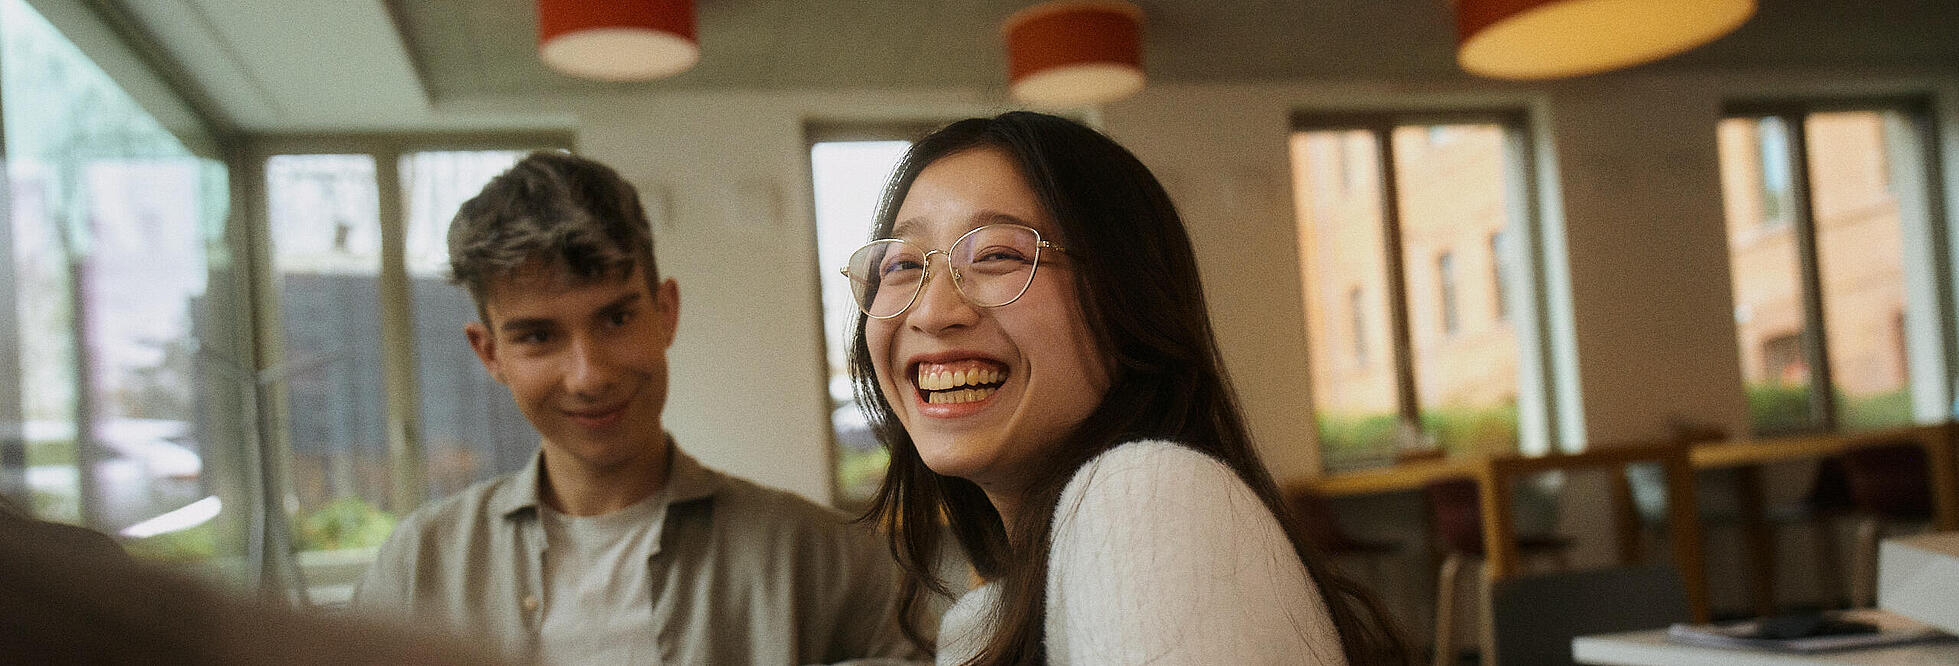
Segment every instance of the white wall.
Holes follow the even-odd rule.
[[[917,94],[794,94],[634,95],[552,100],[578,114],[578,151],[613,166],[640,189],[655,225],[656,259],[663,276],[676,278],[681,296],[680,328],[670,355],[671,387],[665,422],[681,446],[710,466],[828,503],[832,495],[827,377],[824,362],[806,127],[812,121],[950,119],[997,111],[969,92],[943,91]]]
[[[1307,81],[1209,85],[1161,84],[1099,111],[1103,127],[1160,175],[1185,215],[1199,256],[1221,343],[1263,454],[1282,482],[1316,473],[1301,292],[1286,146],[1290,114],[1299,109],[1468,108],[1527,109],[1545,140],[1544,209],[1564,234],[1569,274],[1571,335],[1581,438],[1596,444],[1665,436],[1673,419],[1743,429],[1745,414],[1733,328],[1714,131],[1724,101],[1765,97],[1934,94],[1945,120],[1947,201],[1959,200],[1952,181],[1959,168],[1952,109],[1959,106],[1959,70],[1926,70],[1685,73],[1624,73],[1549,84],[1519,85],[1466,80]],[[666,418],[684,447],[717,467],[826,501],[830,496],[828,432],[805,131],[807,122],[945,119],[1003,111],[997,90],[657,93],[552,99],[552,108],[577,115],[580,151],[615,166],[644,190],[655,218],[660,268],[682,285],[682,324],[672,355],[673,392]]]

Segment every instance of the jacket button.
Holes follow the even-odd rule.
[[[536,611],[540,603],[538,598],[533,595],[527,595],[522,599],[521,604],[524,611],[528,612],[532,612]]]

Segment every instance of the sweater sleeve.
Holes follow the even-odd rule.
[[[1047,642],[1050,660],[1055,664],[1346,663],[1322,598],[1274,516],[1227,465],[1186,447],[1166,442],[1133,442],[1109,451],[1082,467],[1064,491],[1055,515],[1048,587]]]

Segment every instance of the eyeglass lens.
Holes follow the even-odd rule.
[[[1039,254],[1039,235],[1031,229],[1017,225],[997,224],[978,228],[958,239],[950,249],[942,252],[954,272],[954,284],[970,302],[979,307],[997,307],[1016,300],[1031,281]],[[867,244],[852,255],[848,269],[854,294],[861,308],[872,317],[894,317],[910,306],[920,291],[927,272],[928,251],[909,241],[886,239]]]

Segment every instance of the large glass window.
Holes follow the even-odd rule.
[[[492,379],[464,341],[463,326],[478,317],[468,292],[448,282],[447,230],[460,205],[524,155],[521,151],[420,151],[402,156],[400,169],[407,226],[406,265],[412,288],[412,315],[421,436],[428,498],[450,495],[477,481],[522,467],[538,447],[538,435],[515,405],[506,388]]]
[[[1919,115],[1909,104],[1811,108],[1799,105],[1758,111],[1744,110],[1721,121],[1719,139],[1738,339],[1753,429],[1759,434],[1838,429],[1859,430],[1906,424],[1914,421],[1913,373],[1936,385],[1943,373],[1932,367],[1914,369],[1916,356],[1934,356],[1923,346],[1914,354],[1910,328],[1938,329],[1933,257],[1912,254],[1907,238],[1933,233],[1927,217],[1926,144]]]
[[[139,555],[237,572],[254,495],[244,484],[242,418],[252,375],[236,350],[230,247],[226,244],[227,178],[222,164],[189,148],[42,16],[20,0],[0,0],[0,97],[5,97],[6,223],[0,225],[0,321],[6,352],[0,360],[0,457],[8,500],[42,518],[79,524],[116,536]]]
[[[280,408],[290,469],[295,544],[303,550],[373,545],[392,528],[388,521],[366,519],[389,494],[386,399],[380,362],[381,324],[376,312],[381,258],[375,159],[367,155],[280,155],[268,160],[266,168],[271,261],[280,313],[281,362],[266,373],[281,390]]]
[[[262,371],[275,412],[270,422],[283,468],[291,543],[309,600],[327,605],[345,601],[353,581],[400,518],[423,502],[524,466],[537,449],[537,435],[502,386],[489,376],[464,339],[463,327],[478,316],[474,302],[464,289],[448,283],[447,229],[459,206],[525,154],[522,150],[405,150],[389,147],[354,154],[282,152],[265,158],[269,264],[278,328],[265,347],[277,350],[278,364]]]
[[[1520,198],[1527,187],[1518,123],[1505,118],[1446,119],[1439,122],[1384,116],[1303,119],[1291,142],[1314,401],[1324,464],[1333,469],[1378,464],[1413,454],[1515,451],[1524,437],[1541,440],[1544,427],[1520,435],[1517,406],[1523,383],[1538,381],[1520,371],[1525,352],[1509,311],[1513,294],[1530,293],[1523,248],[1502,238],[1516,237],[1528,206]],[[1494,281],[1464,280],[1463,275],[1493,275]]]
[[[810,151],[814,197],[831,417],[835,446],[836,505],[855,508],[867,504],[881,484],[889,456],[870,431],[868,422],[854,399],[847,364],[852,325],[858,313],[847,279],[837,270],[848,263],[849,254],[869,240],[873,219],[882,189],[910,142],[902,140],[844,140],[814,142]]]

